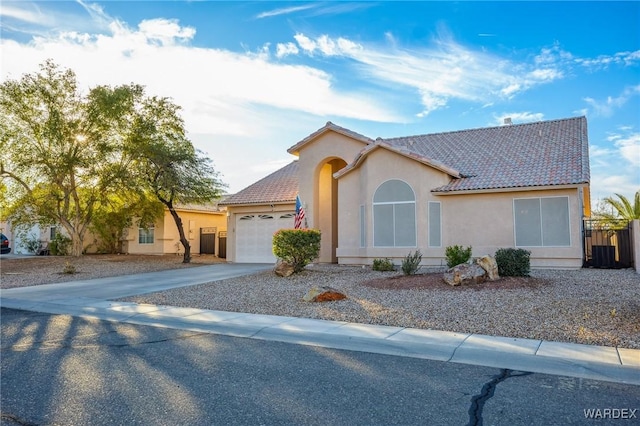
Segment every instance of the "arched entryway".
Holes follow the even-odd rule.
[[[321,164],[316,171],[315,184],[315,190],[316,198],[314,201],[314,209],[315,227],[321,230],[322,235],[321,250],[319,259],[321,263],[337,263],[336,249],[338,245],[338,181],[332,175],[348,165],[345,161],[339,158],[330,158]]]

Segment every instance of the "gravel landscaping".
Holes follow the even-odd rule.
[[[597,269],[533,271],[530,278],[511,278],[472,286],[452,287],[443,282],[441,272],[405,277],[398,273],[373,271],[369,268],[328,265],[311,265],[302,273],[286,278],[278,277],[270,271],[239,278],[122,299],[131,302],[355,322],[558,341],[640,349],[640,276],[632,270],[601,270]],[[20,259],[1,260],[0,265],[2,272],[1,287],[43,284],[46,276],[52,282],[137,272],[195,266],[213,262],[215,258],[194,258],[195,265],[184,265],[174,256],[122,256],[123,260],[96,260],[101,256],[86,256],[95,259],[88,261],[84,258],[77,260],[79,274],[61,277],[64,260],[54,267],[34,262],[32,267],[26,268],[27,261],[19,268],[12,263]],[[303,303],[302,298],[311,286],[329,285],[346,293],[348,298],[340,301],[321,303]]]

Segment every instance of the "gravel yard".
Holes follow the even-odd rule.
[[[367,268],[332,265],[312,265],[300,274],[283,279],[268,271],[249,276],[123,299],[131,302],[356,322],[559,341],[640,349],[640,276],[632,270],[601,270],[597,269],[533,271],[530,278],[507,279],[473,286],[451,287],[441,281],[441,273],[426,273],[410,277],[391,272],[381,273]],[[19,263],[14,259],[0,261],[2,288],[139,272],[187,267],[214,262],[215,258],[194,258],[194,265],[183,265],[176,256],[129,256],[111,258],[92,256],[73,260],[79,273],[75,275],[60,275],[65,263],[64,258],[53,258],[57,263],[38,263],[41,259],[31,258]],[[322,303],[304,303],[301,298],[313,285],[328,285],[344,291],[349,298],[341,301]]]

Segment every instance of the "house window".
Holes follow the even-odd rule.
[[[373,198],[373,215],[374,247],[416,247],[416,230],[415,197],[413,190],[407,183],[399,180],[391,180],[385,182],[378,187]]]
[[[570,246],[569,197],[547,197],[542,198],[514,199],[515,246],[520,247],[535,247]]]
[[[139,230],[139,236],[138,240],[139,244],[153,244],[154,242],[154,232],[155,230],[153,225],[150,226],[146,228],[140,227]]]
[[[57,229],[56,226],[51,226],[50,229],[50,233],[49,237],[50,241],[53,241],[55,238]]]
[[[366,224],[365,209],[365,205],[361,205],[360,208],[360,213],[359,217],[360,223],[360,247],[362,248],[366,247]]]
[[[428,202],[428,229],[429,233],[428,238],[430,247],[441,247],[441,202]]]

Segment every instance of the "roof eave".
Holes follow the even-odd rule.
[[[589,182],[580,182],[572,184],[552,185],[530,186],[501,187],[499,188],[485,188],[469,189],[453,190],[439,189],[444,187],[432,189],[431,192],[436,195],[455,195],[476,194],[489,193],[512,192],[540,191],[547,190],[574,189],[589,185]]]
[[[374,143],[374,141],[366,136],[360,135],[354,132],[350,132],[343,128],[332,123],[329,120],[324,126],[303,139],[288,149],[287,152],[292,155],[299,156],[299,152],[302,147],[310,143],[322,135],[330,131],[337,133],[368,145]]]
[[[360,152],[353,162],[334,174],[333,177],[337,179],[347,174],[358,167],[370,153],[377,149],[382,148],[423,164],[440,171],[454,178],[461,178],[462,176],[460,172],[445,165],[423,156],[420,156],[404,150],[398,149],[387,143],[379,141],[372,145],[368,146]]]

